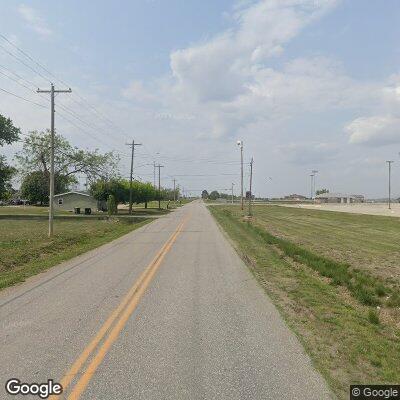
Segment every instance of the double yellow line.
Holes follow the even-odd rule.
[[[185,225],[187,217],[177,228],[160,250],[151,262],[142,273],[118,306],[111,314],[92,340],[76,360],[60,382],[63,386],[64,392],[75,378],[91,355],[103,339],[112,326],[112,328],[108,335],[101,344],[96,354],[83,371],[78,381],[67,398],[73,400],[79,399],[89,383],[92,377],[103,360],[108,351],[119,335],[134,311],[161,264],[165,256],[169,251]],[[51,396],[52,400],[58,399],[62,396]]]

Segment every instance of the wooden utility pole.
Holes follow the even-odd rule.
[[[161,173],[161,168],[165,166],[159,164],[154,167],[158,168],[158,199],[159,207],[157,208],[161,209],[161,177],[160,179]]]
[[[37,93],[50,93],[51,101],[51,131],[50,148],[50,177],[49,200],[49,227],[48,236],[51,237],[53,236],[53,230],[54,208],[54,203],[53,205],[54,197],[54,179],[55,168],[54,164],[55,130],[55,94],[62,93],[70,93],[72,92],[71,88],[64,90],[55,90],[54,84],[52,82],[50,90],[45,90],[37,89]]]
[[[128,143],[125,145],[130,146],[131,146],[131,160],[130,177],[130,181],[129,200],[129,212],[130,216],[132,214],[133,198],[133,172],[134,154],[135,146],[139,146],[143,144],[137,143],[136,144],[134,140],[132,140],[132,143]]]

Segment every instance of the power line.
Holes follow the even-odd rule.
[[[2,48],[4,52],[5,52],[18,61],[29,69],[34,72],[47,81],[50,82],[50,80],[38,71],[32,67],[24,61],[19,58],[5,48],[4,46],[0,45],[0,48]]]
[[[64,85],[68,87],[69,87],[69,85],[59,79],[50,71],[26,52],[13,43],[7,38],[2,34],[0,32],[0,37],[16,49],[27,58],[45,71],[51,76],[58,80]],[[40,73],[36,71],[38,74]],[[44,77],[44,79],[48,79],[46,78]]]
[[[36,60],[25,51],[20,48],[5,37],[4,35],[0,34],[0,37],[16,49],[28,59],[44,70],[47,74],[51,76],[64,85],[68,87],[70,86],[66,82],[59,78],[47,68],[43,64]],[[75,94],[83,103],[88,109],[95,113],[97,117],[117,128],[118,130],[123,131],[118,126],[109,119],[97,111],[93,106],[89,104],[85,98],[77,93]],[[51,83],[51,80],[45,76],[36,69],[32,67],[27,63],[6,49],[4,46],[0,45],[0,46],[5,52],[31,70],[40,76],[44,79]],[[78,101],[73,98],[71,99],[79,105],[82,105]]]
[[[41,104],[35,102],[25,98],[16,94],[6,90],[2,88],[0,88],[0,90],[4,92],[22,100],[43,108],[48,108],[45,105]]]

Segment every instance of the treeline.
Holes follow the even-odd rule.
[[[230,194],[222,193],[214,190],[209,193],[207,190],[203,190],[202,193],[202,198],[205,199],[216,200],[220,198],[223,199],[231,199],[232,197],[232,195]],[[237,196],[234,196],[234,200],[236,197]]]
[[[22,148],[14,157],[15,165],[9,165],[5,157],[0,155],[0,201],[7,201],[16,196],[27,201],[31,204],[46,205],[49,201],[50,155],[50,145],[51,135],[48,130],[40,132],[36,131],[30,132],[21,140],[21,132],[19,128],[15,127],[10,119],[0,115],[0,146],[13,143],[19,141],[23,143]],[[86,176],[86,189],[100,202],[110,202],[116,205],[129,202],[129,181],[121,178],[118,167],[119,157],[114,151],[102,153],[97,149],[93,151],[80,149],[71,145],[66,138],[56,133],[54,162],[55,176],[55,194],[66,192],[78,183],[78,176]],[[171,200],[179,198],[179,190],[174,191],[164,187],[160,191],[151,184],[133,181],[133,203],[147,203],[154,200]],[[12,183],[16,181],[18,177],[21,183],[19,190],[14,189]]]
[[[90,192],[96,199],[104,204],[107,204],[107,209],[112,213],[116,213],[119,204],[125,204],[129,203],[130,197],[130,183],[128,180],[115,178],[108,180],[101,179],[93,182],[90,188]],[[132,203],[138,204],[143,203],[146,209],[149,201],[169,200],[179,199],[179,189],[175,189],[175,193],[172,189],[162,188],[160,191],[150,183],[144,183],[136,181],[132,181]]]

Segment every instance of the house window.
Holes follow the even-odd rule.
[[[63,205],[63,198],[59,198],[58,201],[58,205]]]

